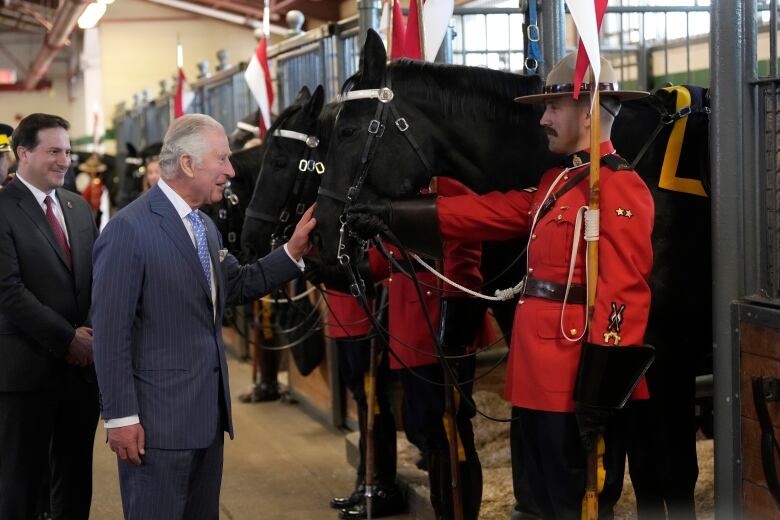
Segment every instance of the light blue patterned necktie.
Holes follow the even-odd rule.
[[[198,256],[206,278],[207,286],[211,289],[211,276],[208,245],[205,225],[197,210],[194,210],[186,216],[191,223],[193,228]]]

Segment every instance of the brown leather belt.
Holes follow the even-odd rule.
[[[526,275],[523,290],[520,295],[537,297],[555,301],[563,301],[566,294],[566,284],[562,284],[555,282],[540,280]],[[576,304],[585,304],[587,301],[587,291],[585,286],[572,284],[569,288],[567,303]]]

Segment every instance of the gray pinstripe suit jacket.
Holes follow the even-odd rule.
[[[95,363],[102,400],[102,416],[107,419],[138,415],[145,432],[146,447],[165,449],[198,449],[208,447],[214,440],[220,421],[220,398],[226,414],[225,429],[233,436],[227,369],[220,324],[225,306],[244,302],[258,297],[299,274],[298,268],[281,248],[251,265],[241,266],[231,254],[221,262],[218,256],[219,235],[213,222],[205,217],[210,254],[217,284],[216,321],[210,293],[195,248],[179,215],[159,187],[155,187],[117,214],[109,223],[97,241],[94,250],[92,313]]]

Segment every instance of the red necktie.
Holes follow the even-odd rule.
[[[54,213],[52,206],[53,201],[50,196],[46,196],[44,200],[46,207],[46,217],[65,256],[69,265],[70,265],[72,261],[70,249],[63,230],[59,222]]]

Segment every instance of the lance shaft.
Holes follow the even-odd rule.
[[[447,365],[448,361],[441,358],[440,363],[442,369],[444,386],[444,407],[445,413],[443,419],[449,447],[450,484],[453,507],[453,520],[463,520],[462,485],[461,487],[458,439],[459,433],[457,428],[456,415],[457,411],[454,398],[457,391],[454,385],[458,382],[453,380],[452,371],[458,371]],[[442,347],[440,354],[446,354],[447,348],[445,337],[447,314],[447,301],[443,296],[442,281],[437,278],[437,286],[440,297],[440,319],[439,342]],[[425,59],[424,48],[424,37],[422,33],[422,5],[419,6],[421,47],[423,54],[423,60]],[[433,193],[438,191],[438,179],[433,178],[430,185],[430,189]],[[443,260],[436,260],[436,267],[439,272],[444,272]]]
[[[591,158],[589,180],[589,212],[598,211],[600,206],[600,98],[596,76],[591,68],[591,75],[590,154]],[[586,457],[586,485],[583,516],[586,520],[598,520],[598,484],[597,480],[598,460],[598,439]],[[587,330],[591,331],[594,311],[598,276],[598,239],[587,242],[587,315],[588,319]]]

